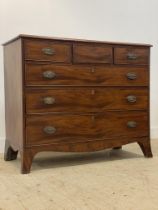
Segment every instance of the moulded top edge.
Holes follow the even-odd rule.
[[[41,39],[51,40],[60,41],[80,42],[89,43],[100,43],[112,45],[121,45],[138,46],[151,47],[154,45],[141,43],[136,43],[120,42],[109,41],[93,40],[83,39],[69,38],[57,37],[43,36],[29,35],[23,34],[21,34],[13,38],[2,44],[4,46],[18,39],[23,38]]]

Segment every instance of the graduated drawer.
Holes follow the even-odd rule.
[[[140,65],[139,67],[129,66],[130,67],[124,66],[121,67],[117,66],[106,66],[74,65],[66,65],[48,64],[34,63],[26,62],[25,67],[25,81],[26,85],[75,85],[75,86],[79,85],[83,85],[112,86],[144,86],[148,85],[148,68],[145,66],[141,67]]]
[[[74,44],[73,47],[73,62],[76,63],[112,63],[113,61],[113,51],[111,46],[102,45],[96,44]]]
[[[143,137],[148,136],[148,114],[145,112],[132,111],[130,112],[112,112],[102,113],[94,115],[67,115],[69,114],[61,115],[31,115],[27,117],[26,122],[26,144],[29,145],[48,144],[62,142],[67,143],[74,142],[84,142],[92,140],[101,140],[118,137],[125,138]]]
[[[145,65],[149,64],[149,48],[135,47],[115,47],[114,50],[114,63],[117,64],[132,64]]]
[[[44,40],[40,41],[41,40],[25,40],[24,44],[25,58],[27,60],[37,60],[46,61],[57,62],[61,62],[70,63],[71,61],[71,45],[66,43],[57,42]]]
[[[146,88],[89,88],[77,88],[63,88],[41,89],[30,89],[30,88],[26,90],[26,109],[27,113],[36,113],[57,112],[102,112],[106,110],[144,110],[148,108],[148,89]]]

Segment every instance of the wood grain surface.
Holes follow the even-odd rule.
[[[26,91],[26,113],[34,113],[57,112],[97,112],[104,112],[107,110],[148,110],[148,89],[146,88],[103,88],[95,87],[89,88],[91,87],[85,88],[63,88],[58,88],[33,88],[35,89],[29,88]],[[134,102],[128,101],[128,97],[133,96],[137,100]],[[53,101],[51,103],[46,103],[47,98]]]
[[[51,41],[37,41],[39,40],[32,41],[28,40],[24,42],[25,46],[25,50],[24,48],[25,54],[25,59],[32,60],[42,60],[54,62],[62,62],[69,63],[71,60],[71,45],[64,43],[62,43],[58,42],[58,43]],[[51,49],[54,53],[51,55],[48,54],[48,55],[43,52],[44,49]]]
[[[113,61],[113,52],[112,47],[110,47],[102,45],[82,44],[74,44],[73,47],[73,62],[76,63],[112,63]]]
[[[34,156],[39,152],[43,151],[88,152],[102,150],[108,148],[119,148],[123,145],[134,142],[138,143],[145,157],[152,157],[150,142],[150,114],[149,105],[150,45],[133,44],[129,43],[125,44],[109,42],[103,42],[80,40],[47,38],[22,35],[4,44],[6,111],[6,135],[5,160],[11,160],[16,159],[19,150],[21,157],[21,173],[29,173]]]
[[[148,65],[149,63],[149,50],[148,48],[132,47],[117,47],[115,48],[114,49],[114,63],[117,64],[133,64],[144,65]],[[131,54],[131,58],[130,60],[130,56]]]
[[[23,112],[24,112],[23,105],[23,93],[24,95],[23,88],[23,84],[22,79],[23,81],[22,63],[21,40],[18,40],[4,47],[4,68],[5,90],[5,115],[6,127],[5,125],[6,133],[6,153],[9,148],[10,144],[15,151],[16,151],[23,148],[23,134],[24,136],[23,129],[24,125]]]
[[[148,137],[148,118],[146,112],[141,112],[135,111],[133,112],[110,112],[97,114],[85,115],[87,114],[81,115],[73,115],[67,114],[61,115],[57,114],[51,115],[40,115],[34,116],[32,115],[27,117],[26,122],[26,133],[27,133],[26,137],[27,145],[34,145],[49,144],[57,142],[69,143],[80,142],[92,141],[97,140],[105,140],[109,138],[120,137],[131,137],[129,138],[136,137]],[[52,126],[57,130],[52,134],[48,134],[43,131],[46,126]],[[126,124],[130,121],[135,121],[138,125],[134,128],[129,128]]]
[[[115,66],[104,65],[100,66],[96,65],[69,65],[55,64],[31,62],[25,62],[25,81],[27,86],[32,85],[36,86],[37,85],[45,85],[43,86],[55,85],[88,86],[144,86],[148,86],[148,80],[149,82],[148,74],[149,74],[147,66],[123,66],[113,65]],[[55,77],[51,79],[44,78],[43,73],[47,71],[55,72]],[[127,74],[130,73],[134,73],[137,77],[133,80],[128,79]]]

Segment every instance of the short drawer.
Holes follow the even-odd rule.
[[[32,60],[38,60],[56,62],[61,62],[70,63],[71,61],[71,46],[70,44],[57,42],[42,40],[43,41],[33,40],[25,40],[24,44],[25,46],[25,59]]]
[[[124,66],[121,67],[117,66],[105,66],[71,65],[61,65],[51,64],[31,63],[27,62],[25,65],[25,84],[29,86],[30,85],[73,85],[78,86],[82,85],[86,86],[91,85],[104,86],[147,86],[149,78],[148,75],[148,68],[145,66],[134,67],[132,66],[128,67]]]
[[[117,64],[136,64],[145,65],[149,64],[149,49],[147,48],[131,47],[115,47],[114,50],[114,63]]]
[[[62,115],[31,115],[27,117],[26,122],[26,144],[29,145],[51,144],[56,143],[69,143],[84,142],[93,140],[104,140],[117,137],[126,138],[144,137],[148,136],[148,114],[145,112],[140,112],[134,111],[136,112],[110,112],[93,115],[66,115],[68,114]]]
[[[108,46],[101,45],[87,44],[74,44],[73,47],[73,62],[76,63],[112,63],[113,61],[113,54],[112,47]]]
[[[60,112],[87,112],[85,113],[94,112],[103,112],[106,110],[147,110],[148,106],[148,88],[126,88],[128,89],[120,88],[63,88],[41,89],[32,89],[28,88],[26,92],[26,107],[27,113],[37,113]]]

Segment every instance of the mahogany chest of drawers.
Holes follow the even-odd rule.
[[[149,105],[149,87],[150,45],[141,44],[100,42],[96,41],[66,39],[21,35],[4,44],[5,89],[6,107],[6,133],[5,160],[11,160],[16,159],[19,150],[21,157],[21,173],[29,173],[33,158],[37,152],[46,151],[83,152],[102,150],[108,148],[118,148],[128,143],[137,142],[146,157],[152,157],[150,145],[150,128]]]

